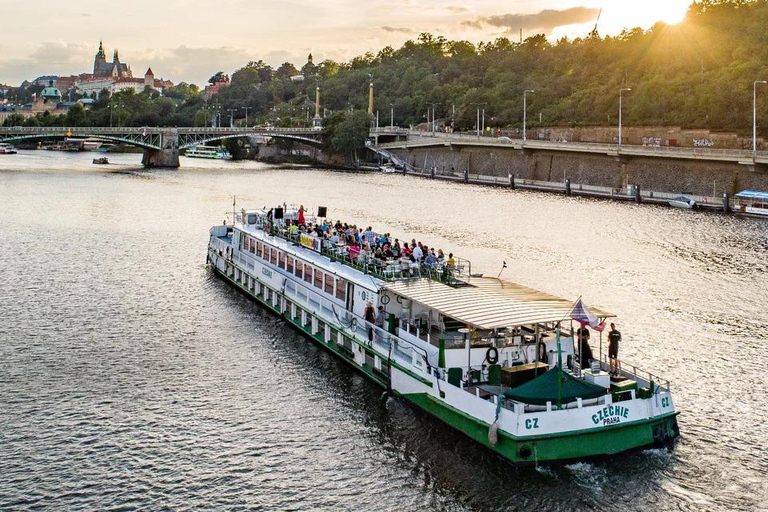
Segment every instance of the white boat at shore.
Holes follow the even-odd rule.
[[[422,262],[373,256],[355,240],[353,227],[304,216],[303,210],[277,207],[233,212],[234,222],[211,227],[207,256],[211,268],[233,286],[286,321],[315,342],[347,362],[390,393],[427,412],[513,463],[530,464],[546,461],[577,460],[669,443],[680,435],[669,382],[626,363],[612,375],[603,347],[602,326],[614,314],[500,279],[472,273],[470,261],[454,257]],[[585,316],[599,339],[599,356],[582,368],[578,361],[587,357],[576,337],[576,326]],[[371,231],[362,236],[372,246],[387,238]],[[375,323],[371,321],[377,307],[380,312]]]
[[[757,191],[753,190],[745,190],[738,193],[734,197],[736,202],[734,212],[762,216],[768,216],[768,192]]]
[[[12,146],[8,144],[4,143],[0,143],[0,155],[2,155],[17,154],[17,153],[16,149]]]
[[[692,209],[696,207],[696,202],[689,198],[684,195],[680,195],[668,201],[668,204],[673,207],[684,209]]]
[[[230,153],[224,148],[216,146],[205,146],[201,145],[190,148],[186,151],[185,156],[192,158],[215,159],[229,160],[232,158]]]

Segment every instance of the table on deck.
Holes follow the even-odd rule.
[[[546,372],[549,368],[548,363],[539,362],[535,362],[501,369],[501,380],[503,385],[512,388],[523,384]]]

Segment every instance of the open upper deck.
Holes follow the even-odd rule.
[[[412,249],[406,240],[401,246],[399,239],[367,229],[360,229],[355,225],[338,221],[334,223],[311,216],[306,216],[297,209],[280,208],[241,211],[235,220],[247,230],[260,230],[269,235],[304,247],[329,258],[333,262],[337,262],[383,281],[399,281],[424,278],[452,286],[461,286],[472,274],[470,261],[437,252],[424,246],[420,243]]]

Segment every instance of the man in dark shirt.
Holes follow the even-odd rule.
[[[613,375],[618,375],[619,359],[618,360],[619,343],[621,340],[621,333],[616,328],[614,323],[610,323],[611,329],[608,336],[609,340],[609,348],[608,353],[610,361],[610,373]]]
[[[593,356],[589,343],[590,335],[589,329],[585,325],[576,330],[580,342],[579,345],[579,363],[581,368],[589,367]]]

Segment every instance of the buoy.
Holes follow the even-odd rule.
[[[498,443],[498,426],[496,421],[495,421],[491,425],[488,432],[488,439],[490,444],[495,445]]]

